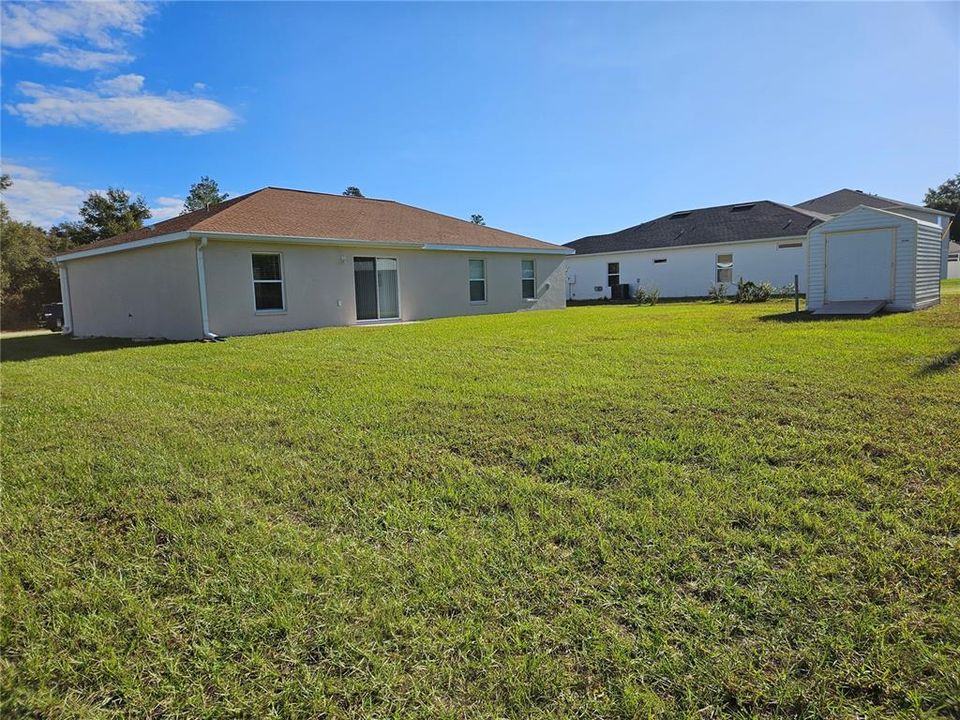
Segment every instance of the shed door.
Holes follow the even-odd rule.
[[[826,301],[891,300],[893,291],[893,267],[895,230],[888,228],[826,234]]]

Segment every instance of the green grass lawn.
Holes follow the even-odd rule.
[[[445,320],[388,327],[330,329],[200,343],[149,345],[29,335],[2,340],[2,716],[75,717],[536,717],[627,718],[653,716],[956,717],[960,712],[960,283],[947,283],[943,305],[927,311],[862,320],[799,321],[789,301],[747,306],[694,303],[599,307]]]

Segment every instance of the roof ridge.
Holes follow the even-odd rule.
[[[267,190],[275,190],[285,192],[293,192],[314,195],[321,195],[336,198],[340,197],[349,198],[355,200],[364,200],[376,202],[385,202],[403,204],[391,199],[378,198],[363,196],[344,195],[343,193],[334,193],[276,186],[269,185],[262,188],[256,192]]]

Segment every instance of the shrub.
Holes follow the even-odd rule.
[[[647,304],[651,306],[657,304],[660,297],[661,291],[655,287],[645,288],[638,286],[635,296],[635,301],[637,305]]]
[[[708,299],[715,303],[724,302],[727,298],[727,284],[721,282],[712,285],[708,291]]]
[[[750,281],[745,281],[741,278],[737,284],[737,290],[734,301],[740,303],[766,302],[770,298],[774,290],[773,286],[768,282],[764,282],[757,284]]]

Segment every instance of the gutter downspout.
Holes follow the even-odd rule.
[[[202,339],[207,340],[215,340],[218,336],[210,332],[209,323],[204,262],[204,255],[203,251],[207,244],[208,240],[206,236],[202,236],[196,246],[196,259],[199,289],[199,293],[202,329]]]
[[[66,264],[55,261],[59,274],[61,293],[61,299],[63,307],[63,324],[61,331],[63,335],[69,335],[73,333],[72,320],[72,312],[70,300],[70,293],[68,273]]]

